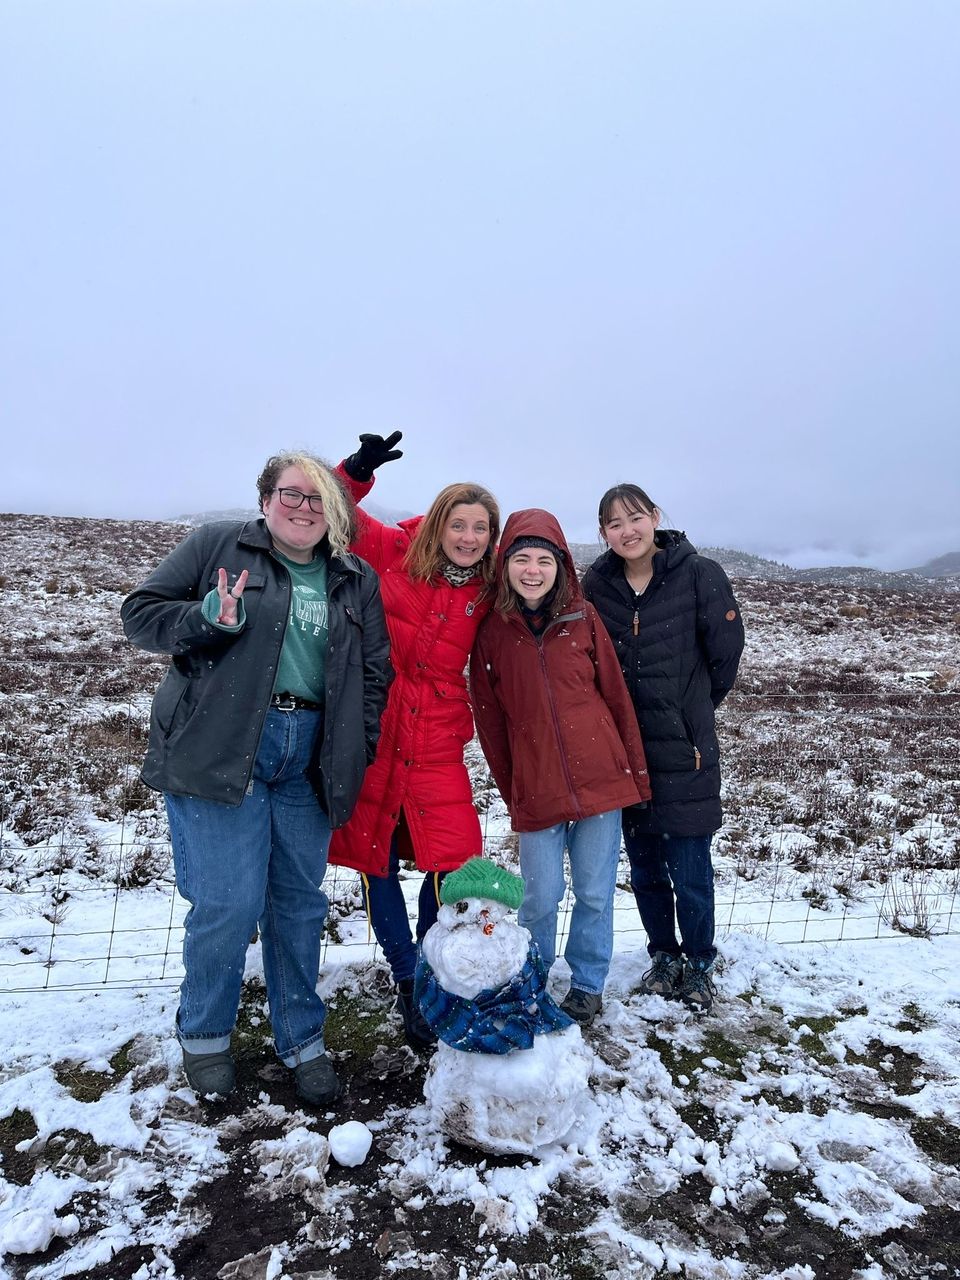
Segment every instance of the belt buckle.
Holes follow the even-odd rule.
[[[282,695],[276,694],[272,700],[273,707],[282,711],[296,711],[296,700],[293,695],[287,694]]]

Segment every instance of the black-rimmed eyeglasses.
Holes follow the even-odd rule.
[[[298,509],[306,500],[311,511],[318,514],[323,514],[323,498],[319,495],[306,495],[293,488],[281,488],[274,491],[278,494],[279,500],[282,505],[290,509]]]

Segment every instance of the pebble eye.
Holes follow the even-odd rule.
[[[456,910],[458,914],[465,914],[468,910],[468,906],[467,901],[461,900],[456,903]]]

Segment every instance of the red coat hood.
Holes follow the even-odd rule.
[[[507,520],[499,541],[497,564],[497,587],[499,588],[505,574],[506,554],[517,540],[526,537],[534,537],[546,539],[558,547],[563,556],[571,587],[570,608],[582,606],[583,599],[574,563],[564,534],[557,518],[551,512],[538,508],[529,508],[512,513]]]

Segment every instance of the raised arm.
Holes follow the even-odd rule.
[[[402,437],[402,432],[396,431],[386,438],[370,433],[360,435],[360,448],[344,459],[335,469],[357,505],[357,534],[350,546],[353,551],[368,562],[379,572],[405,554],[412,535],[407,521],[403,527],[390,526],[381,522],[367,512],[359,505],[372,489],[374,482],[374,472],[379,466],[402,457],[402,451],[394,447]]]

